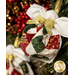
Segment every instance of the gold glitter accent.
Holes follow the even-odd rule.
[[[7,17],[9,17],[8,13],[6,16]]]
[[[28,19],[27,24],[38,24],[36,25],[40,24],[43,25],[44,24],[46,29],[49,35],[50,34],[52,33],[50,28],[54,27],[54,25],[55,21],[51,19],[43,19],[45,18],[40,15],[39,14],[35,20],[29,20]]]
[[[56,45],[57,49],[59,46],[60,45]]]
[[[14,74],[17,75],[17,73]]]
[[[53,48],[55,47],[53,46],[52,46]]]
[[[6,24],[10,26],[10,23],[8,23]]]
[[[8,19],[11,19],[11,17],[8,17]]]
[[[21,66],[24,68],[25,68],[25,66]]]

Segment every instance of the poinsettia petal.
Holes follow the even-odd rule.
[[[68,37],[68,18],[66,17],[62,17],[57,19],[56,18],[54,26],[58,33],[63,36],[66,37]]]
[[[35,18],[40,14],[42,16],[44,16],[44,14],[47,10],[43,7],[39,5],[35,4],[31,5],[31,7],[26,11],[28,12],[26,12],[29,17],[33,19],[37,19]]]
[[[44,14],[44,18],[46,19],[50,19],[54,20],[58,18],[58,14],[53,10],[49,10],[48,12],[47,10]]]

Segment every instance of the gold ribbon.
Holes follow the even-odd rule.
[[[15,48],[18,48],[19,44],[20,46],[19,36],[17,36],[14,43]]]
[[[38,25],[39,24],[43,25],[44,24],[46,29],[49,35],[50,34],[52,33],[50,27],[51,29],[54,25],[55,21],[51,19],[43,19],[45,18],[40,15],[39,14],[35,20],[29,20],[28,19],[27,24],[34,24]]]
[[[58,0],[56,1],[55,10],[58,14],[59,12],[62,4],[62,0]]]
[[[16,56],[11,54],[12,53],[8,54],[6,52],[6,59],[8,59],[10,63],[12,63],[10,62],[14,59],[12,58],[16,58]]]

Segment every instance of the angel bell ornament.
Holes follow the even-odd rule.
[[[62,41],[61,36],[63,36],[67,38],[68,36],[68,18],[66,17],[61,17],[59,18],[57,13],[53,10],[50,10],[48,11],[43,7],[39,5],[35,4],[34,4],[27,10],[27,14],[31,19],[32,17],[32,20],[28,20],[27,24],[28,24],[23,31],[23,33],[21,39],[20,45],[23,51],[26,55],[31,56],[40,60],[47,63],[51,63],[53,61],[61,47]]]
[[[34,74],[30,66],[27,62],[31,61],[30,60],[30,57],[25,55],[21,48],[15,48],[12,44],[8,44],[10,45],[7,45],[6,50],[6,71],[7,75],[34,75]]]

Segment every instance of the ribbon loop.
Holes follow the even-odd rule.
[[[44,19],[44,17],[40,15],[38,15],[35,20],[28,20],[27,24],[38,24],[36,25],[40,24],[43,25],[44,24],[49,35],[50,34],[52,33],[50,28],[54,27],[54,25],[55,21],[51,19]]]
[[[54,23],[55,21],[51,19],[46,19],[45,22],[45,26],[48,33],[49,34],[51,34],[52,33],[50,28],[54,27]]]

